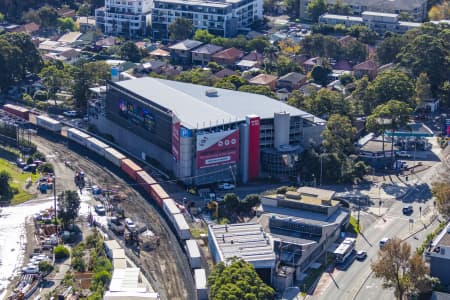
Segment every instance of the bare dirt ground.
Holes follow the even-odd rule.
[[[63,139],[50,136],[34,136],[32,141],[38,145],[38,150],[45,154],[47,158],[54,166],[57,179],[56,188],[57,192],[67,189],[75,189],[73,178],[75,169],[85,172],[88,182],[104,187],[118,186],[128,196],[128,200],[122,202],[121,206],[125,209],[126,215],[141,223],[146,224],[150,230],[160,237],[160,244],[156,249],[149,252],[140,251],[140,265],[145,273],[150,275],[148,279],[154,288],[160,295],[162,299],[196,299],[193,281],[188,262],[177,239],[161,215],[161,210],[157,210],[153,205],[149,204],[152,200],[148,197],[143,197],[136,189],[136,184],[125,178],[117,168],[102,158],[95,155],[82,148]],[[70,161],[73,168],[69,169],[63,162]]]

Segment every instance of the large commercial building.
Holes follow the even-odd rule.
[[[108,82],[105,103],[105,116],[93,121],[100,131],[112,135],[118,144],[140,157],[158,162],[164,169],[172,171],[175,176],[187,184],[200,185],[223,181],[239,181],[246,182],[261,175],[268,175],[275,177],[297,176],[299,169],[299,157],[305,146],[310,144],[311,140],[319,142],[325,121],[308,113],[271,98],[261,95],[208,87],[147,77],[118,82]]]
[[[340,3],[349,5],[352,15],[359,16],[365,11],[371,11],[375,12],[397,14],[404,13],[410,16],[414,22],[421,22],[426,20],[428,11],[427,6],[427,0],[380,0],[376,1],[368,0],[342,0]],[[299,0],[299,14],[301,19],[311,19],[307,11],[307,7],[311,0]],[[326,2],[330,5],[335,4],[338,0],[330,0]]]
[[[216,1],[194,0],[154,0],[154,7],[152,11],[152,22],[153,38],[160,40],[169,40],[169,25],[178,18],[184,18],[192,20],[194,29],[206,29],[214,35],[228,37],[236,35],[239,30],[249,30],[254,21],[263,19],[263,0],[220,0]]]
[[[95,11],[96,26],[105,33],[132,38],[141,37],[145,35],[151,22],[151,11],[153,0],[105,0],[105,6],[97,9]]]

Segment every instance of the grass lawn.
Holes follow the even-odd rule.
[[[11,176],[11,180],[10,184],[13,188],[17,188],[19,192],[15,194],[11,202],[12,205],[21,203],[32,199],[35,195],[28,192],[24,189],[26,182],[27,178],[31,177],[34,183],[38,177],[37,175],[29,173],[22,173],[21,169],[15,165],[4,159],[0,158],[0,171],[6,170]]]

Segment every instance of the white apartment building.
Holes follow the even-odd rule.
[[[147,32],[147,28],[151,22],[151,10],[153,2],[152,0],[105,0],[105,6],[95,10],[96,26],[102,30],[106,34],[110,34],[120,36],[125,36],[131,38],[144,36]]]
[[[227,37],[236,35],[239,30],[249,30],[253,22],[263,18],[263,0],[220,0],[216,1],[194,0],[154,0],[154,6],[152,12],[152,22],[153,38],[159,40],[168,40],[170,35],[168,27],[176,19],[182,17],[193,21],[194,30],[201,29],[206,29],[211,33],[215,35]]]

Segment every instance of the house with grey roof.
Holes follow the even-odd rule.
[[[212,55],[224,49],[223,48],[223,47],[217,45],[209,44],[208,44],[200,46],[192,51],[192,64],[204,66],[210,62],[212,58]]]
[[[291,72],[289,73],[284,75],[280,77],[277,81],[277,87],[280,88],[285,88],[291,91],[295,89],[299,89],[302,85],[306,84],[307,77],[303,74],[296,72]]]
[[[173,63],[178,64],[187,65],[192,63],[192,50],[193,50],[203,45],[203,43],[199,41],[191,40],[187,39],[187,40],[182,41],[175,44],[169,47],[170,54],[171,60]]]

